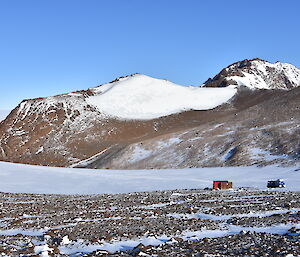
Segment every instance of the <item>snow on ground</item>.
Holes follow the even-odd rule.
[[[138,145],[134,148],[134,150],[130,159],[128,160],[130,163],[139,161],[145,159],[150,156],[151,156],[152,152],[151,150],[147,150],[142,148]]]
[[[280,224],[275,226],[265,227],[247,227],[232,225],[227,225],[228,229],[224,229],[191,231],[186,231],[180,234],[169,236],[145,236],[142,238],[138,238],[134,240],[127,240],[117,241],[109,243],[107,242],[103,242],[100,244],[95,243],[93,244],[85,242],[84,240],[70,241],[66,235],[64,239],[66,238],[65,243],[63,242],[59,249],[62,254],[71,255],[82,252],[86,253],[91,252],[98,250],[105,250],[114,253],[120,251],[124,251],[132,249],[136,247],[141,244],[145,246],[157,246],[162,245],[166,243],[171,244],[178,241],[172,241],[173,237],[180,238],[184,241],[193,241],[200,240],[204,238],[215,238],[238,234],[242,232],[248,232],[246,231],[262,233],[278,234],[282,235],[286,233],[293,227],[300,228],[300,224]],[[43,252],[52,252],[53,249],[49,248],[47,244],[43,244],[45,245],[35,246],[34,250],[37,255]],[[1,231],[0,234],[3,235],[8,235]],[[19,232],[22,232],[24,235],[24,231],[20,230]],[[33,234],[35,232],[29,231]]]
[[[0,121],[4,120],[6,118],[10,111],[8,110],[0,110]]]
[[[268,180],[281,178],[284,179],[287,185],[286,190],[300,191],[300,170],[295,167],[281,167],[271,166],[259,168],[254,166],[247,167],[209,168],[204,168],[157,170],[98,170],[48,167],[34,166],[19,164],[0,162],[0,192],[33,193],[66,194],[89,194],[137,192],[159,190],[185,189],[211,187],[213,180],[228,180],[233,182],[234,187],[255,187],[265,189]]]
[[[255,148],[250,148],[251,158],[254,159],[263,159],[267,161],[272,161],[278,159],[284,159],[288,157],[289,156],[283,155],[275,155],[270,153],[270,152],[260,148],[254,147]]]
[[[229,225],[227,230],[210,230],[188,231],[178,235],[168,236],[147,236],[134,240],[127,240],[116,242],[109,243],[105,243],[101,245],[97,244],[85,244],[85,248],[83,248],[83,242],[79,241],[59,247],[62,254],[74,254],[80,252],[89,252],[97,250],[106,250],[112,253],[119,251],[124,251],[135,248],[140,244],[147,246],[157,246],[162,245],[167,242],[172,243],[171,239],[175,237],[180,238],[184,241],[188,241],[189,240],[194,241],[199,240],[205,238],[215,238],[227,236],[249,231],[252,232],[259,232],[275,234],[284,234],[293,227],[300,228],[300,224],[280,224],[280,225],[268,227],[246,227],[231,225]]]
[[[188,110],[205,110],[214,108],[226,102],[235,95],[236,91],[235,87],[216,88],[187,87],[178,85],[166,80],[152,78],[144,75],[134,75],[109,84],[106,84],[97,88],[93,89],[97,94],[86,99],[87,103],[98,108],[99,111],[107,115],[123,119],[139,119],[143,120],[152,119]]]
[[[229,215],[216,215],[208,214],[204,213],[182,214],[177,213],[169,214],[167,216],[176,218],[193,219],[205,219],[217,221],[227,220],[232,218],[235,217],[266,217],[278,214],[291,213],[296,213],[300,211],[299,207],[294,209],[280,210],[266,211],[258,213],[253,213],[253,212],[241,214]]]

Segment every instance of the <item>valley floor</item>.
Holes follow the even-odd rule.
[[[300,255],[299,239],[300,225],[300,193],[296,192],[277,190],[261,190],[246,188],[242,188],[231,191],[185,190],[160,191],[120,194],[86,195],[53,195],[0,193],[0,251],[3,256],[144,256],[294,256]]]
[[[44,167],[0,162],[0,193],[0,221],[0,253],[4,256],[157,256],[243,256],[248,255],[263,256],[300,256],[299,238],[300,220],[300,167],[280,167],[272,166],[262,167],[198,168],[174,170],[100,170]],[[234,191],[220,191],[202,190],[206,187],[211,188],[213,180],[228,180],[233,182]],[[266,181],[279,178],[285,179],[287,187],[279,190],[266,190]]]
[[[87,194],[124,193],[163,190],[168,190],[211,187],[213,180],[227,180],[232,181],[235,188],[240,187],[253,187],[261,189],[266,189],[267,181],[281,178],[285,180],[287,186],[286,189],[290,191],[300,191],[300,167],[281,167],[273,166],[259,167],[255,166],[239,167],[195,168],[182,169],[140,170],[107,170],[64,168],[35,166],[2,162],[0,162],[0,192],[18,193],[51,194]]]

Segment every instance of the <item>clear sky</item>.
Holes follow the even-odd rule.
[[[273,62],[277,60],[290,63],[300,67],[300,0],[253,0],[249,1],[233,0],[177,0],[25,0],[0,0],[0,109],[10,109],[16,106],[22,99],[53,95],[91,87],[108,82],[117,77],[138,72],[158,78],[165,78],[181,85],[200,85],[209,77],[213,76],[224,67],[236,61],[258,57]]]

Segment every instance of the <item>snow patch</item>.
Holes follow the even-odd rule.
[[[222,161],[226,161],[225,162],[231,159],[235,155],[238,150],[237,146],[230,148],[222,158]]]
[[[94,106],[102,113],[111,116],[123,119],[146,120],[153,119],[189,110],[205,110],[212,109],[226,102],[236,94],[236,87],[218,88],[186,87],[178,85],[166,80],[152,78],[144,75],[135,75],[110,84],[106,86],[104,91],[100,91],[102,87],[97,88],[98,95],[88,97],[86,100],[88,104]]]
[[[49,256],[48,253],[49,252],[51,252],[52,253],[54,249],[49,247],[48,244],[44,244],[46,245],[35,246],[34,249],[35,254],[41,254],[41,256]]]
[[[276,160],[279,158],[284,159],[289,157],[286,155],[274,155],[272,154],[268,151],[262,150],[264,149],[254,147],[250,149],[250,152],[252,159],[256,160],[263,159],[267,161],[271,161]]]
[[[144,237],[132,240],[114,241],[109,243],[104,241],[99,244],[90,244],[83,241],[85,240],[78,240],[69,244],[66,246],[60,246],[59,249],[61,254],[65,254],[70,255],[78,253],[87,253],[92,252],[98,250],[105,250],[112,254],[121,251],[126,251],[131,250],[141,244],[145,246],[159,246],[167,243],[168,244],[176,243],[177,241],[173,238],[180,238],[185,241],[195,241],[200,240],[204,238],[215,238],[222,237],[230,235],[238,234],[243,231],[266,233],[277,234],[283,234],[287,233],[289,229],[293,227],[300,228],[300,224],[281,224],[277,225],[268,227],[245,227],[232,225],[228,225],[226,229],[222,230],[218,229],[212,230],[184,231],[183,233],[176,235],[168,236],[164,235],[156,236],[149,236],[145,235]],[[45,248],[48,250],[48,246],[46,244]],[[42,246],[41,249],[45,249]]]
[[[42,145],[35,153],[36,155],[43,152],[44,151],[44,147]]]
[[[292,209],[274,210],[262,212],[253,212],[241,214],[231,215],[216,215],[203,213],[187,214],[176,213],[168,214],[167,216],[179,219],[199,219],[208,220],[219,221],[231,219],[231,218],[236,217],[242,218],[243,217],[260,217],[258,218],[273,216],[271,215],[277,214],[294,213],[298,213],[300,210],[300,208],[294,208]]]
[[[138,145],[137,144],[134,148],[133,153],[131,155],[130,159],[127,161],[130,163],[137,162],[147,158],[148,157],[152,154],[152,151],[151,150],[147,150],[143,148]]]

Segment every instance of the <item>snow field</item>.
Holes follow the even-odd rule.
[[[86,99],[87,103],[96,107],[102,113],[111,116],[123,119],[137,119],[144,120],[153,119],[172,114],[190,110],[205,110],[212,109],[226,102],[236,94],[236,87],[218,88],[187,87],[178,85],[166,80],[152,78],[144,75],[133,75],[135,76],[125,78],[120,81],[112,83],[107,90],[107,84],[100,86],[96,92],[102,92],[99,94]],[[100,90],[104,85],[104,91]]]
[[[0,162],[0,192],[23,193],[69,194],[91,194],[114,193],[123,193],[161,190],[184,189],[212,187],[212,180],[227,180],[232,181],[235,188],[240,187],[253,187],[265,189],[268,180],[281,178],[285,180],[287,186],[285,190],[300,191],[300,171],[295,167],[282,167],[270,166],[261,168],[254,166],[245,167],[211,168],[174,169],[158,170],[98,170],[48,167],[34,166],[19,164]]]

